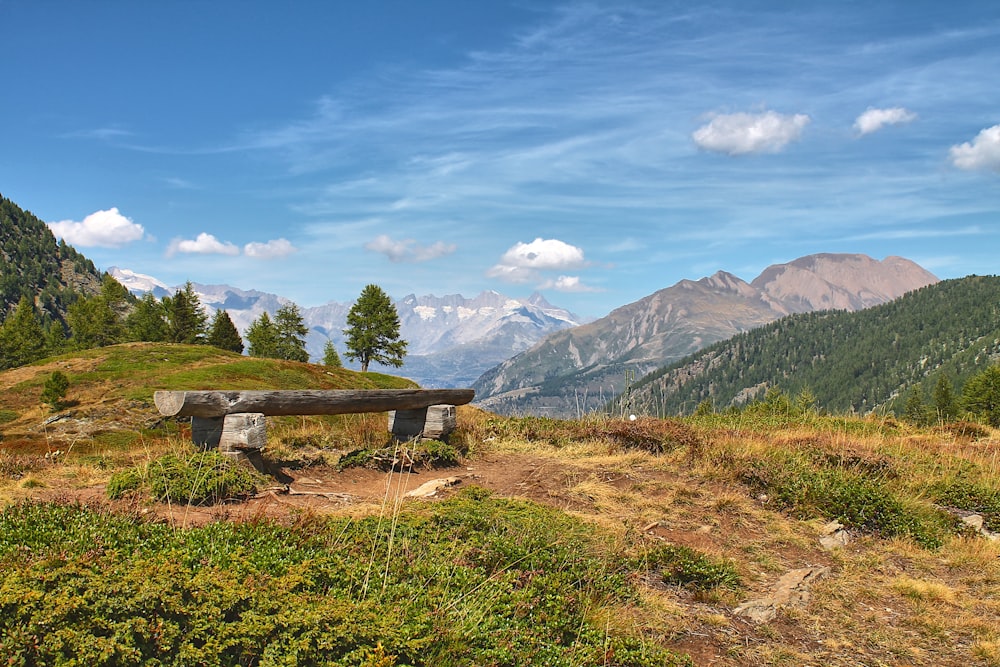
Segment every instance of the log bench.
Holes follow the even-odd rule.
[[[266,416],[329,415],[375,412],[389,412],[388,429],[399,441],[420,438],[443,439],[455,428],[455,406],[469,403],[474,397],[473,389],[401,389],[397,390],[274,390],[252,391],[155,391],[154,403],[163,416],[191,417],[192,441],[203,448],[217,447],[222,454],[238,459],[246,459],[248,452],[258,452],[264,448],[266,441]]]

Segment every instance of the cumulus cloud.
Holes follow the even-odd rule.
[[[553,280],[549,280],[538,286],[538,289],[552,289],[563,292],[593,292],[600,291],[595,288],[583,284],[578,276],[568,276],[562,275]]]
[[[854,128],[860,135],[864,135],[875,132],[888,125],[894,125],[912,122],[917,118],[917,114],[902,107],[882,108],[873,108],[869,107],[865,112],[858,116],[854,124]]]
[[[515,283],[525,283],[539,280],[541,270],[555,270],[575,268],[585,265],[584,253],[582,249],[557,239],[547,239],[537,238],[529,243],[519,242],[506,251],[498,263],[487,272],[487,276]]]
[[[972,142],[967,142],[950,147],[950,158],[955,166],[964,170],[988,170],[1000,172],[1000,125],[995,125],[979,132]]]
[[[54,235],[63,239],[71,245],[83,247],[104,247],[117,248],[144,238],[145,230],[141,225],[122,215],[116,207],[106,210],[100,210],[89,215],[79,222],[67,220],[48,224]]]
[[[221,242],[212,235],[202,232],[194,240],[180,239],[174,239],[170,244],[167,251],[167,256],[171,257],[177,253],[200,254],[217,254],[233,256],[237,255],[241,252],[237,246],[229,242]]]
[[[741,113],[715,115],[709,123],[697,129],[691,136],[701,149],[733,155],[771,153],[779,152],[788,144],[799,139],[803,130],[811,119],[806,114],[785,115],[772,111],[757,114]]]
[[[246,256],[258,259],[276,259],[285,257],[299,251],[287,239],[279,238],[262,243],[258,242],[252,242],[245,245],[243,251]]]
[[[427,246],[422,245],[411,239],[394,240],[390,236],[383,234],[363,246],[368,250],[385,255],[390,261],[398,263],[403,262],[423,262],[438,258],[453,253],[457,246],[439,241]]]

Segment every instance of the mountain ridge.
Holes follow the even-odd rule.
[[[625,400],[631,413],[665,415],[692,413],[705,400],[718,412],[762,398],[770,389],[780,389],[790,397],[807,391],[818,409],[839,413],[904,412],[903,398],[918,386],[926,399],[934,380],[942,376],[958,388],[968,377],[1000,359],[1000,322],[997,304],[1000,300],[1000,276],[971,276],[938,282],[911,292],[889,302],[857,311],[819,311],[795,314],[714,344],[645,376],[616,402],[620,410]]]
[[[723,270],[697,280],[685,279],[630,304],[615,309],[605,317],[585,325],[551,335],[529,349],[489,370],[474,383],[479,406],[504,414],[531,412],[571,417],[599,405],[624,390],[632,375],[637,377],[716,342],[795,312],[810,312],[822,306],[853,310],[883,302],[939,280],[914,262],[894,255],[878,261],[865,255],[823,253],[768,267],[755,280],[757,286]]]

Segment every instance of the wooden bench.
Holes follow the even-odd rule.
[[[266,445],[266,416],[329,415],[375,412],[389,412],[388,430],[399,440],[419,438],[444,439],[455,427],[455,406],[469,403],[474,397],[473,389],[401,389],[397,390],[275,390],[253,391],[160,391],[154,392],[154,402],[160,413],[166,416],[191,417],[191,433],[194,444],[207,448],[218,447],[220,452],[232,458],[245,459],[248,452],[259,452]]]

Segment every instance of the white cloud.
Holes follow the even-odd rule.
[[[894,125],[912,122],[917,118],[917,114],[902,107],[896,107],[880,109],[870,107],[855,120],[854,127],[861,136],[878,131],[887,125]]]
[[[798,140],[804,128],[810,121],[809,116],[804,114],[785,115],[772,111],[757,114],[741,113],[715,115],[709,123],[697,129],[691,136],[701,149],[734,155],[780,152],[790,142]]]
[[[80,223],[70,220],[48,223],[54,235],[63,239],[71,245],[83,247],[104,247],[117,248],[144,238],[145,230],[141,225],[122,215],[116,207],[106,210],[100,210],[87,216]]]
[[[171,257],[176,253],[209,254],[217,254],[233,256],[237,255],[241,252],[237,246],[229,242],[221,242],[212,235],[202,232],[194,240],[174,239],[170,244],[167,251],[167,256]]]
[[[584,253],[582,249],[557,239],[547,239],[537,238],[530,243],[519,242],[505,252],[498,263],[487,272],[487,276],[501,279],[507,282],[522,283],[531,282],[540,279],[540,271],[574,268],[585,265]]]
[[[600,290],[583,284],[578,276],[568,276],[562,275],[554,280],[548,280],[537,287],[537,289],[552,289],[563,292],[596,292]]]
[[[420,262],[432,260],[453,253],[457,246],[439,241],[429,246],[420,245],[413,239],[394,240],[390,236],[383,234],[378,236],[364,246],[366,249],[383,254],[392,262]]]
[[[258,242],[252,242],[245,245],[243,251],[246,256],[258,259],[273,259],[282,258],[292,254],[298,251],[287,239],[279,238],[262,243]]]
[[[967,142],[951,147],[950,156],[953,164],[957,167],[964,170],[990,170],[1000,172],[1000,124],[981,130],[971,143]]]

